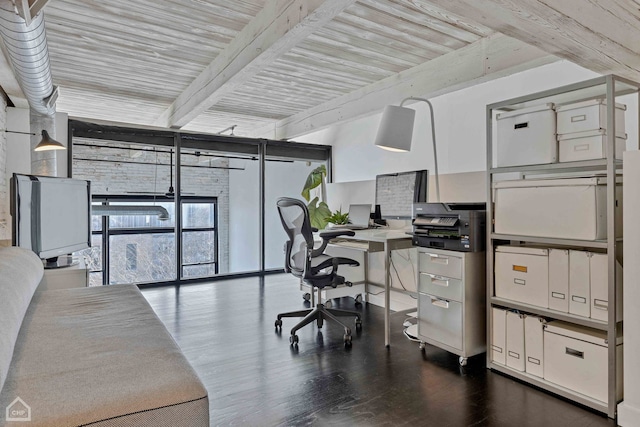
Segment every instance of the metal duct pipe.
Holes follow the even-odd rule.
[[[151,206],[119,205],[97,205],[92,207],[92,215],[99,215],[107,216],[118,215],[157,215],[159,220],[166,220],[171,219],[168,212],[163,206]]]
[[[18,15],[13,3],[8,0],[0,0],[0,31],[8,54],[16,74],[16,78],[30,105],[31,109],[42,115],[50,116],[55,113],[55,92],[52,80],[43,13],[37,14],[28,27],[24,19]]]

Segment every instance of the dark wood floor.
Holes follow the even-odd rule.
[[[343,330],[329,322],[319,331],[315,324],[307,326],[298,333],[300,340],[298,350],[290,347],[288,339],[289,329],[297,320],[284,318],[283,334],[276,333],[274,323],[277,313],[305,308],[295,280],[288,275],[276,275],[263,278],[248,278],[187,286],[143,289],[143,293],[179,344],[209,390],[211,425],[263,426],[334,425],[376,426],[429,425],[442,427],[471,426],[579,426],[583,427],[614,426],[614,422],[601,415],[486,369],[484,354],[470,359],[467,367],[459,368],[457,356],[429,345],[424,353],[402,335],[403,315],[392,315],[392,341],[390,350],[384,347],[383,309],[365,304],[360,309],[363,315],[363,330],[354,340],[351,349],[345,349],[342,340]],[[354,309],[353,298],[334,299],[336,307]]]

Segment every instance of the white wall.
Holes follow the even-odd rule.
[[[441,175],[486,170],[486,119],[486,105],[503,100],[597,77],[595,73],[566,61],[554,63],[431,99],[434,109],[439,171]],[[417,110],[412,151],[405,153],[394,153],[379,149],[373,145],[380,117],[380,113],[325,129],[296,139],[296,141],[333,145],[334,182],[358,181],[375,179],[376,174],[407,171],[427,168],[433,175],[433,160],[428,106],[421,101],[411,106]]]

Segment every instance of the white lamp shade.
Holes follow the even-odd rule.
[[[410,151],[413,133],[413,129],[415,116],[415,110],[410,108],[389,105],[384,109],[375,141],[375,145],[388,150],[393,151],[405,152]]]

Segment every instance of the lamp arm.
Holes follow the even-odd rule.
[[[429,107],[430,111],[431,128],[434,159],[435,177],[436,197],[436,201],[440,203],[440,193],[439,180],[438,165],[436,144],[435,123],[434,116],[433,107],[430,101],[424,98],[412,97],[408,97],[403,100],[400,105],[401,107],[408,101],[421,101],[426,102]]]

